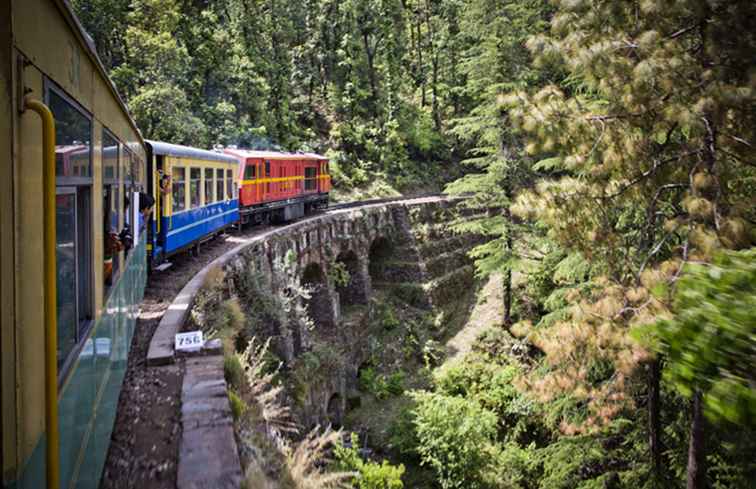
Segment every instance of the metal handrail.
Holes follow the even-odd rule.
[[[44,316],[46,325],[45,340],[45,409],[46,431],[46,480],[48,489],[58,489],[60,472],[59,453],[57,364],[57,329],[56,250],[56,216],[55,121],[52,113],[46,105],[38,100],[26,96],[24,100],[24,110],[29,109],[37,113],[42,120],[43,158],[43,203],[44,225]]]

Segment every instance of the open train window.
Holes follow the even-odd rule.
[[[190,208],[194,209],[200,206],[200,192],[201,170],[200,168],[190,168]]]
[[[103,219],[103,247],[104,253],[103,264],[104,298],[107,299],[110,287],[115,283],[118,276],[120,258],[120,254],[117,237],[121,227],[119,220],[120,203],[119,198],[119,143],[107,130],[103,129],[102,140],[103,193],[103,205],[102,209]]]
[[[216,197],[217,201],[222,201],[224,198],[224,169],[216,169]]]
[[[204,172],[205,173],[204,188],[205,206],[213,202],[214,202],[213,194],[214,188],[214,170],[210,168],[206,168]]]
[[[172,197],[173,213],[181,212],[186,209],[185,197],[186,193],[185,183],[185,168],[181,167],[172,167]]]
[[[255,168],[254,164],[249,164],[245,167],[245,171],[244,178],[246,180],[252,180],[256,178],[255,172]]]
[[[230,200],[234,198],[235,190],[233,180],[233,171],[227,168],[226,173],[226,181],[227,179],[226,185],[227,199]]]

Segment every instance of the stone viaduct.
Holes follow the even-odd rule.
[[[292,282],[302,284],[311,292],[303,305],[313,323],[307,327],[274,319],[281,316],[268,312],[269,320],[261,321],[253,335],[270,341],[273,350],[288,368],[309,352],[312,344],[327,345],[339,353],[340,360],[308,378],[293,411],[301,424],[313,426],[330,422],[338,425],[347,408],[347,402],[357,391],[359,369],[366,360],[368,335],[365,329],[373,310],[371,299],[376,291],[398,297],[411,308],[428,311],[441,324],[460,313],[458,297],[474,289],[474,270],[467,252],[486,237],[453,233],[451,224],[470,217],[473,212],[459,205],[461,198],[427,197],[329,211],[321,215],[270,230],[240,242],[238,246],[217,259],[195,276],[176,298],[163,317],[150,345],[147,362],[152,365],[171,363],[174,357],[173,338],[178,331],[199,326],[195,320],[206,312],[207,302],[199,299],[208,287],[208,276],[222,268],[225,296],[236,296],[247,310],[257,303],[270,305],[272,295],[291,293]],[[188,367],[183,389],[190,384]]]

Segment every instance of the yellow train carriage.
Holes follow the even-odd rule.
[[[155,188],[157,199],[156,217],[153,221],[148,246],[149,254],[153,264],[157,264],[173,254],[178,253],[211,238],[239,221],[238,188],[239,164],[236,159],[223,153],[156,141],[148,141],[148,174],[161,180],[160,189]]]
[[[0,2],[0,162],[0,358],[2,373],[0,379],[2,487],[97,488],[106,456],[131,337],[146,278],[146,232],[140,232],[140,218],[125,200],[144,187],[146,146],[78,22],[64,0],[7,0]],[[129,249],[120,249],[129,240],[113,238],[128,226],[134,238]]]

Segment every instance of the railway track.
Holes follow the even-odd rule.
[[[161,272],[152,274],[149,278],[137,325],[131,345],[127,369],[119,401],[115,424],[100,488],[115,489],[137,487],[148,489],[175,487],[177,476],[178,442],[180,430],[180,396],[184,366],[179,363],[167,367],[149,368],[146,360],[150,343],[159,323],[178,294],[190,280],[208,264],[234,247],[278,227],[267,225],[242,228],[238,233],[228,234],[205,243],[199,256],[186,253],[173,257],[173,266]],[[381,204],[442,196],[441,192],[416,195],[339,203],[295,222],[300,223],[337,211]]]

